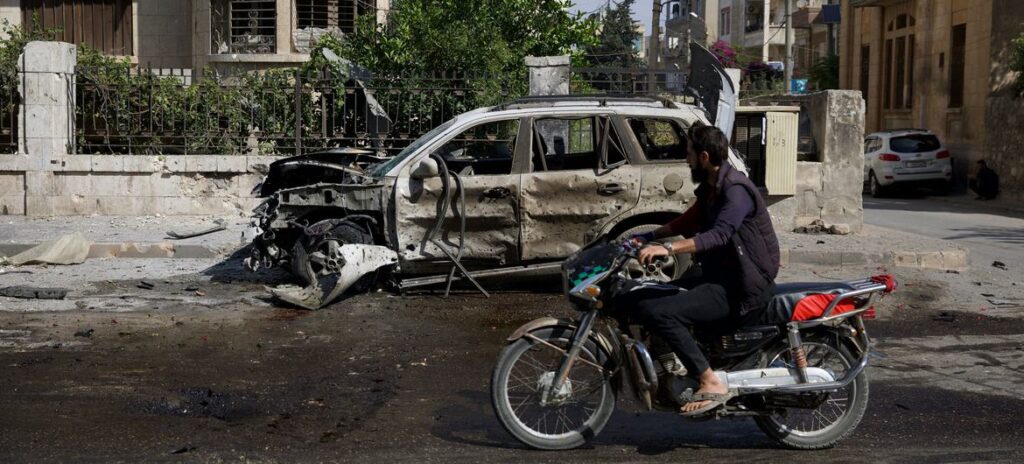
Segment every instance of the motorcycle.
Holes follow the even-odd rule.
[[[580,314],[576,320],[547,317],[532,321],[514,330],[500,354],[491,379],[491,403],[500,422],[517,440],[534,449],[563,450],[579,447],[598,435],[610,419],[619,395],[628,384],[646,410],[677,411],[691,399],[699,384],[670,349],[610,303],[630,282],[642,284],[644,280],[631,278],[630,271],[638,266],[637,247],[630,241],[593,244],[568,258],[561,266],[566,297]],[[714,372],[734,395],[720,407],[693,419],[702,420],[727,417],[752,417],[762,431],[785,447],[809,450],[830,448],[853,433],[866,411],[869,385],[866,369],[871,344],[863,320],[874,316],[873,300],[896,289],[892,276],[884,275],[853,281],[779,284],[759,323],[766,318],[772,323],[743,327],[730,333],[718,333],[712,328],[691,328]]]

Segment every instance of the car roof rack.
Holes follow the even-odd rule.
[[[589,96],[579,95],[552,95],[550,96],[528,96],[496,105],[491,111],[499,111],[511,109],[546,107],[558,106],[558,104],[566,104],[588,106],[626,106],[640,104],[646,104],[650,106],[657,105],[667,108],[674,108],[674,103],[670,100],[659,96],[603,95],[593,95]]]

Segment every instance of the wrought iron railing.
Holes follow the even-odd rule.
[[[201,77],[159,76],[145,70],[110,75],[108,71],[78,68],[76,77],[76,153],[171,154],[300,154],[331,147],[366,147],[385,153],[395,153],[427,131],[458,114],[480,106],[491,105],[526,94],[528,83],[525,72],[498,76],[473,76],[460,73],[437,73],[429,75],[369,76],[357,78],[330,72],[269,71],[259,75],[237,77],[224,81]]]
[[[685,87],[686,77],[682,71],[674,70],[659,70],[651,73],[644,69],[636,68],[573,68],[570,83],[570,93],[580,95],[593,95],[597,94],[620,95],[642,95],[666,94],[682,95]]]
[[[20,97],[16,83],[17,79],[13,77],[8,79],[0,78],[0,154],[7,154],[16,153],[18,149],[18,119],[20,108]]]

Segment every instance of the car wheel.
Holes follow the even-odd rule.
[[[631,278],[643,278],[652,279],[661,282],[669,282],[681,278],[693,264],[690,254],[676,254],[671,257],[662,261],[654,266],[645,269],[634,260],[627,264],[627,270]],[[619,234],[617,240],[621,242],[634,235],[653,231],[661,226],[656,224],[646,224],[633,227]],[[660,239],[660,241],[677,240],[682,240],[681,235]]]
[[[875,198],[879,198],[883,197],[885,193],[885,189],[879,183],[876,177],[874,172],[869,173],[869,189],[871,196]]]

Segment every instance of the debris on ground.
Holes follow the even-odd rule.
[[[956,318],[955,314],[947,312],[942,312],[931,319],[936,321],[947,322],[954,322]]]
[[[27,286],[9,286],[0,288],[0,296],[4,296],[16,298],[29,299],[64,299],[69,291],[63,288],[50,288]]]
[[[183,446],[181,447],[176,449],[171,452],[170,454],[174,455],[179,454],[183,454],[192,451],[193,451],[197,448],[194,446]]]
[[[851,233],[851,229],[849,225],[845,224],[837,224],[827,225],[822,219],[816,219],[807,225],[796,227],[793,231],[796,233],[817,234],[847,235]]]
[[[141,280],[137,286],[138,288],[143,289],[150,290],[154,288],[156,286],[152,283],[147,281],[142,281]]]
[[[71,233],[43,243],[10,257],[0,257],[0,265],[12,265],[17,266],[29,264],[80,264],[87,258],[91,242],[79,233]]]
[[[999,269],[1005,270],[1007,269],[1006,264],[1000,261],[993,261],[992,266],[993,267],[995,267]]]
[[[177,240],[200,236],[220,231],[227,230],[227,222],[223,219],[217,219],[213,221],[214,226],[204,229],[193,231],[185,231],[181,232],[175,231],[170,231],[166,232],[168,238]]]
[[[986,300],[991,304],[995,306],[1011,306],[1019,304],[1016,300],[991,297]]]
[[[94,329],[90,328],[91,329],[75,332],[74,335],[76,337],[92,338],[91,337],[94,332]]]

